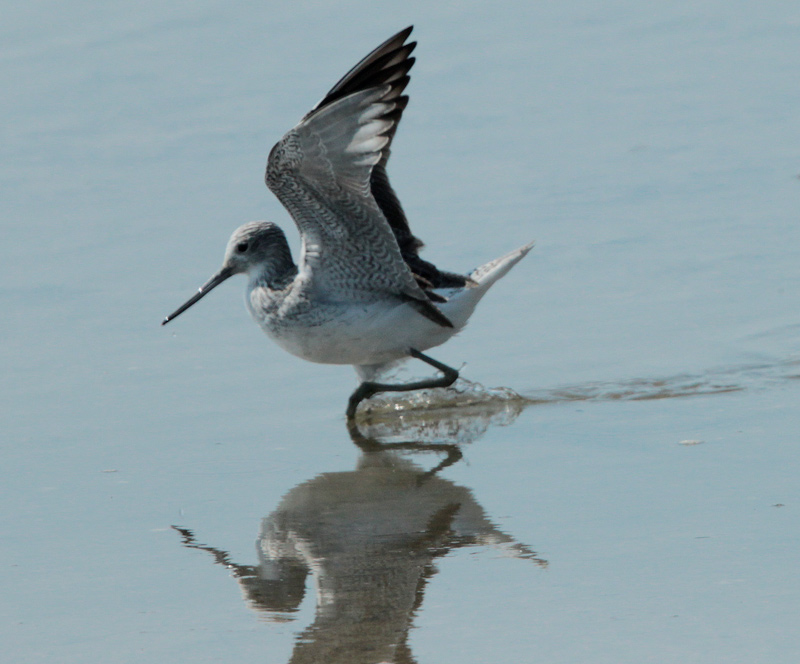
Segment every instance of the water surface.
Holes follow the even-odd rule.
[[[800,650],[797,633],[798,451],[800,240],[797,148],[800,12],[786,3],[595,3],[575,1],[553,6],[523,4],[325,3],[37,3],[6,9],[0,31],[2,242],[2,444],[3,594],[0,639],[15,662],[299,661],[536,662],[797,662]],[[535,238],[538,246],[485,298],[466,332],[433,353],[486,391],[432,396],[427,410],[376,408],[359,432],[347,432],[342,411],[355,382],[350,368],[305,364],[270,344],[242,309],[240,283],[227,283],[167,329],[157,324],[217,268],[229,233],[246,220],[268,218],[284,225],[297,248],[290,220],[261,182],[268,149],[359,57],[410,22],[419,43],[408,108],[393,149],[391,175],[415,230],[427,243],[425,258],[462,272]]]

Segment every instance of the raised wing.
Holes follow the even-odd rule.
[[[443,271],[419,256],[419,251],[425,244],[412,233],[400,202],[389,181],[386,167],[390,154],[389,144],[382,149],[381,159],[372,169],[370,185],[373,196],[392,229],[404,260],[429,298],[434,301],[446,301],[431,290],[434,288],[464,287],[471,280],[463,275]],[[326,95],[309,114],[348,94],[389,80],[388,76],[397,73],[389,70],[394,67],[401,69],[405,77],[416,60],[410,56],[416,46],[416,42],[404,43],[414,28],[410,26],[383,43],[348,72]],[[386,134],[391,143],[400,118]],[[403,109],[408,100],[404,98]]]
[[[402,93],[409,81],[408,73],[415,60],[409,57],[416,43],[403,43],[411,32],[410,27],[385,42],[347,73],[298,125],[287,133],[270,152],[265,182],[294,218],[303,239],[303,259],[315,277],[332,290],[352,298],[368,300],[376,292],[388,293],[408,301],[422,313],[442,325],[451,325],[430,300],[406,262],[405,255],[415,256],[420,243],[411,233],[401,207],[384,174],[390,143],[408,99]]]

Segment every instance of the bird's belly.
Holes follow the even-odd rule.
[[[306,310],[299,306],[290,314],[278,311],[273,315],[256,319],[267,334],[283,349],[308,361],[331,364],[369,365],[386,363],[407,356],[410,348],[425,350],[443,343],[456,332],[432,322],[404,303],[384,303],[358,304],[350,303],[345,306],[317,302]]]

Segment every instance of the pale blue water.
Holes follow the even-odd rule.
[[[4,232],[0,250],[2,468],[0,641],[10,662],[338,661],[314,649],[339,644],[343,661],[372,661],[363,653],[382,642],[421,662],[797,662],[798,550],[800,259],[798,152],[800,10],[789,3],[686,2],[655,7],[624,1],[551,5],[470,3],[435,7],[425,3],[40,3],[4,7],[0,35],[0,196]],[[391,419],[380,435],[463,443],[464,459],[416,482],[445,457],[444,453],[399,451],[362,459],[344,427],[343,408],[355,382],[350,368],[305,364],[270,344],[242,308],[243,283],[228,283],[166,329],[158,323],[218,267],[229,232],[246,220],[268,218],[294,229],[261,180],[268,149],[353,63],[379,42],[411,22],[419,43],[409,106],[392,151],[391,176],[430,260],[463,271],[534,238],[538,246],[485,298],[467,331],[432,354],[488,387],[510,387],[536,401],[517,416],[518,402],[493,415],[460,411],[419,421]],[[260,606],[245,601],[232,574],[259,564],[254,543],[265,519],[318,563],[316,581],[342,585],[327,614],[309,573],[302,599],[273,585]],[[237,568],[215,565],[211,552],[186,548],[172,525],[182,526]],[[360,642],[346,636],[359,610],[374,619],[383,605],[385,620],[361,621]],[[514,557],[492,533],[528,547],[536,556]],[[277,611],[294,597],[296,612]]]

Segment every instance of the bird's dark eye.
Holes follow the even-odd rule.
[[[246,252],[249,248],[249,244],[246,242],[240,242],[236,247],[237,252],[242,253]]]

